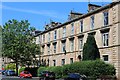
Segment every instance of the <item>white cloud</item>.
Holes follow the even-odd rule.
[[[5,5],[1,6],[0,4],[0,8],[13,11],[22,12],[26,13],[35,14],[39,15],[46,16],[53,18],[61,19],[65,19],[65,16],[60,14],[61,13],[54,12],[56,11],[44,10],[38,11],[25,9],[16,8],[12,7],[4,6]],[[60,17],[60,15],[61,15],[61,16]]]
[[[56,14],[53,12],[43,11],[39,11],[29,10],[21,9],[10,7],[6,6],[2,6],[4,10],[5,9],[14,11],[23,12],[36,14],[41,14],[39,15],[46,14]]]

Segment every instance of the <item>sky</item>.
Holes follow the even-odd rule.
[[[68,17],[69,14],[71,10],[75,11],[76,12],[85,13],[83,14],[87,13],[88,7],[88,2],[2,2],[2,7],[0,3],[0,9],[2,9],[2,25],[4,25],[8,20],[15,19],[19,21],[22,20],[28,20],[31,26],[35,27],[38,30],[42,30],[43,32],[45,24],[50,23],[50,20],[63,23],[67,21]],[[89,3],[100,5],[102,6],[107,4],[111,2],[91,2]]]

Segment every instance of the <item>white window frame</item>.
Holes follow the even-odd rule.
[[[74,63],[73,62],[73,58],[70,58],[70,64]]]
[[[53,60],[53,66],[56,66],[56,60]]]
[[[61,65],[65,65],[65,59],[62,59],[61,64]]]
[[[71,39],[70,42],[70,51],[73,52],[74,50],[74,39]]]
[[[104,18],[104,26],[105,26],[109,24],[109,13],[107,12],[103,12]]]
[[[83,32],[83,20],[81,20],[80,23],[80,32]]]
[[[103,47],[105,47],[109,46],[109,33],[108,32],[106,33],[102,33],[102,39]]]
[[[50,31],[48,34],[48,43],[50,40]]]
[[[43,44],[45,41],[45,34],[43,34]]]
[[[53,44],[54,48],[54,53],[56,53],[57,43]]]
[[[91,21],[91,29],[94,29],[94,18],[95,20],[94,16],[92,16],[90,17]]]
[[[54,40],[58,39],[57,38],[57,30],[55,30],[54,33]]]
[[[102,54],[103,61],[108,62],[109,62],[109,55],[107,54],[103,55]],[[105,60],[105,57],[103,56],[107,56],[108,60]]]
[[[79,38],[78,40],[80,41],[78,41],[79,45],[79,49],[83,49],[83,38]]]
[[[63,27],[63,38],[66,37],[66,27]]]
[[[48,54],[50,54],[50,45],[47,45],[48,49]]]
[[[74,23],[72,23],[71,26],[71,35],[75,34],[74,33]]]
[[[66,41],[62,42],[62,52],[65,52],[66,48]]]

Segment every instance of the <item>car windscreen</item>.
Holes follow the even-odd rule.
[[[70,76],[68,77],[73,78],[80,78],[80,76],[81,75],[72,73],[68,75]]]
[[[11,72],[15,73],[15,71],[8,71]]]
[[[25,71],[24,74],[29,74],[29,72],[27,71]]]

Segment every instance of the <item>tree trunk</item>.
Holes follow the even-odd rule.
[[[16,61],[16,76],[18,76],[18,61]]]

